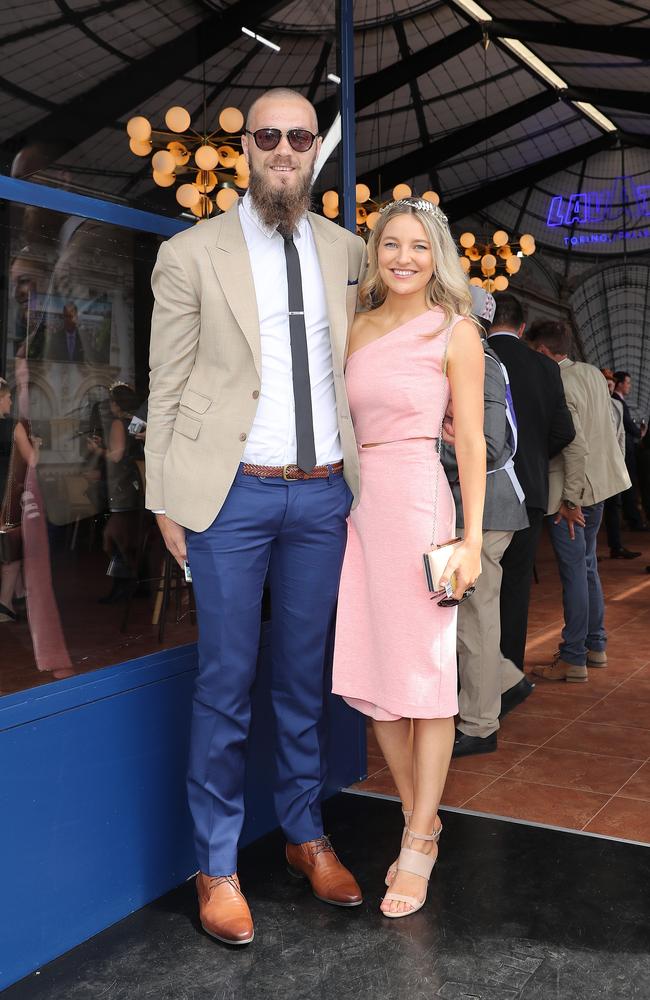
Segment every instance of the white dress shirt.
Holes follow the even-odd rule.
[[[297,452],[288,307],[287,273],[283,239],[278,231],[270,228],[261,221],[248,192],[239,204],[239,216],[249,254],[256,296],[261,340],[261,389],[255,419],[249,434],[243,457],[243,462],[271,466],[296,464]],[[319,261],[311,227],[306,216],[298,224],[294,239],[300,262],[309,364],[316,459],[318,465],[337,462],[342,456],[339,434],[326,297]]]

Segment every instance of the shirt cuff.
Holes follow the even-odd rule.
[[[166,511],[164,510],[152,510],[151,512],[155,515],[166,515]]]

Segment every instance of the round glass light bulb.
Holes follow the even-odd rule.
[[[369,200],[371,195],[370,188],[365,184],[361,183],[356,185],[355,193],[356,199],[357,204],[363,204]]]
[[[218,180],[217,175],[212,171],[199,171],[194,183],[195,183],[202,193],[207,193],[212,191],[217,186]]]
[[[366,210],[363,206],[357,206],[356,213],[356,221],[359,226],[364,224],[368,214]]]
[[[487,254],[483,256],[481,263],[482,270],[486,273],[490,270],[495,268],[497,262],[495,256],[491,254]]]
[[[366,220],[366,225],[369,230],[374,230],[380,218],[380,213],[376,211],[367,215]]]
[[[475,237],[472,233],[466,232],[461,235],[459,240],[460,244],[463,248],[469,249],[475,245]]]
[[[493,283],[489,278],[488,280],[487,278],[483,280],[482,285],[485,291],[490,292],[493,290]]]
[[[508,287],[509,283],[507,278],[503,275],[498,275],[493,282],[494,289],[497,291],[505,291]]]
[[[161,150],[156,152],[152,158],[152,165],[154,169],[162,174],[173,174],[176,164],[174,157],[168,150]]]
[[[151,125],[147,118],[142,116],[136,116],[129,120],[126,127],[127,133],[131,139],[143,142],[150,138],[152,131]]]
[[[209,145],[202,145],[195,151],[194,158],[196,164],[199,169],[208,171],[213,170],[219,164],[219,156],[216,149]]]
[[[158,186],[165,187],[170,187],[174,185],[176,179],[174,174],[164,173],[153,169],[153,180]]]
[[[323,213],[326,217],[330,219],[334,219],[338,216],[339,212],[338,211],[338,207],[334,207],[325,205],[323,209]]]
[[[188,111],[180,105],[169,108],[165,116],[165,122],[170,131],[178,133],[184,132],[190,127],[191,121],[191,117]]]
[[[243,189],[247,189],[250,182],[250,178],[249,174],[239,175],[241,174],[235,173],[234,181],[237,187]]]
[[[178,187],[176,194],[176,198],[179,204],[186,208],[191,208],[199,202],[202,194],[194,184],[184,184]]]
[[[239,154],[230,146],[225,145],[217,148],[217,153],[219,161],[223,167],[230,168],[235,167]]]
[[[232,107],[227,107],[220,112],[219,119],[219,124],[224,131],[230,133],[235,133],[241,131],[244,124],[244,117],[239,109]]]
[[[461,267],[463,271],[467,274],[469,274],[471,267],[470,260],[464,256],[459,258]]]
[[[333,190],[328,190],[323,194],[322,198],[322,202],[324,207],[328,207],[333,209],[338,208],[339,200],[339,196],[337,192]]]
[[[535,248],[535,241],[533,236],[529,234],[525,234],[520,237],[519,243],[521,250],[527,255],[533,253]]]
[[[129,148],[135,155],[144,157],[150,155],[152,148],[152,144],[149,140],[144,141],[133,139],[129,139]]]
[[[237,174],[242,175],[246,175],[250,172],[248,163],[244,154],[240,154],[237,158],[235,165],[235,169]]]
[[[392,191],[393,199],[397,200],[411,197],[412,193],[412,189],[406,183],[402,183],[395,186]]]
[[[423,199],[430,202],[436,206],[440,204],[440,197],[438,193],[434,191],[426,191],[422,196]]]
[[[180,141],[172,141],[167,144],[167,149],[173,157],[177,166],[184,166],[189,162],[190,154],[186,147]]]
[[[505,267],[509,274],[513,275],[518,273],[521,267],[521,258],[514,255],[506,260]]]
[[[501,230],[497,230],[493,235],[493,242],[496,247],[501,247],[508,243],[508,235],[505,231]]]
[[[239,196],[234,188],[223,188],[217,193],[216,200],[217,205],[220,210],[225,212],[235,204],[238,200]]]
[[[478,287],[482,287],[483,283],[482,279],[478,277],[472,277],[469,282],[470,284]]]

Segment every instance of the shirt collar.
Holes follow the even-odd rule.
[[[239,205],[240,210],[244,212],[246,216],[260,231],[263,235],[269,239],[273,238],[278,232],[278,230],[265,224],[261,218],[255,206],[249,191],[247,191],[243,199],[240,200]],[[306,215],[298,221],[294,235],[299,238],[304,236],[309,223]]]
[[[573,364],[572,360],[567,356],[557,363],[561,366],[569,364]]]
[[[508,330],[491,330],[488,336],[488,339],[494,336],[506,336],[513,337],[518,340],[521,339],[518,334],[512,331]]]

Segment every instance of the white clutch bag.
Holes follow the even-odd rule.
[[[453,547],[463,540],[459,538],[454,538],[431,549],[423,554],[423,561],[425,578],[429,592],[435,594],[442,592],[445,588],[441,585],[440,580],[447,564],[453,552]],[[452,593],[456,588],[455,572],[449,582]]]

